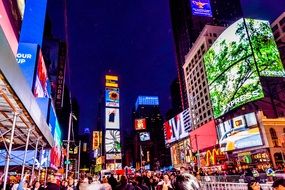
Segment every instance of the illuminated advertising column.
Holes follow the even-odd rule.
[[[122,163],[121,158],[122,160],[121,149],[120,128],[119,95],[118,76],[110,75],[106,75],[105,78],[106,81],[105,86],[105,140],[104,138],[105,144],[105,151],[106,169],[109,170],[113,170],[122,169]]]

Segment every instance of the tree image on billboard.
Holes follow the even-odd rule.
[[[285,76],[284,71],[276,45],[272,36],[272,32],[267,21],[264,21],[249,19],[240,19],[224,31],[204,56],[204,60],[207,76],[210,91],[210,95],[213,107],[214,116],[216,119],[229,111],[249,102],[263,98],[264,96],[259,76],[276,77]],[[248,27],[245,27],[244,20],[246,21]]]

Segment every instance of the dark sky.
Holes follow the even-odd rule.
[[[80,1],[76,0],[67,0],[68,4],[68,24],[70,68],[70,81],[67,79],[72,92],[72,96],[76,98],[80,106],[80,129],[87,127],[91,128],[95,126],[96,115],[98,108],[99,94],[104,88],[104,75],[110,70],[115,74],[119,75],[121,106],[121,128],[128,128],[131,124],[131,111],[136,99],[137,95],[157,95],[160,99],[161,110],[163,114],[170,108],[170,84],[176,76],[176,70],[173,41],[168,0],[111,0],[107,1],[89,0]],[[273,20],[283,11],[285,11],[285,0],[242,0],[245,15],[251,17]],[[63,14],[61,11],[63,8],[63,0],[50,0],[48,9],[51,14],[51,18],[54,23],[54,35],[60,38],[64,38],[63,33]]]

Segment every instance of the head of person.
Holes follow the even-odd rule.
[[[71,186],[74,184],[74,180],[73,177],[69,177],[68,180],[68,185]]]
[[[168,183],[170,180],[168,175],[166,173],[163,177],[163,181],[166,183]]]
[[[254,180],[253,180],[249,182],[248,185],[248,190],[260,190],[261,188],[260,184],[258,184],[260,183]]]
[[[281,178],[283,179],[279,179],[275,180],[272,186],[274,190],[285,190],[285,179]]]
[[[108,183],[108,179],[105,175],[102,179],[102,183]]]
[[[192,175],[187,173],[185,173],[177,175],[176,179],[174,183],[174,189],[179,190],[200,190],[201,188],[199,183],[196,177]]]
[[[122,175],[120,179],[120,183],[124,185],[127,184],[127,177],[124,175]]]
[[[34,185],[35,188],[39,188],[41,184],[40,183],[39,181],[36,181]]]

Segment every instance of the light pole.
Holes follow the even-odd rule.
[[[70,111],[69,117],[69,121],[68,134],[67,147],[66,162],[66,168],[65,173],[66,171],[65,176],[67,180],[68,177],[69,163],[70,161],[69,162],[69,157],[70,141],[70,136],[72,124],[72,120],[73,122],[72,118],[76,120],[77,120],[77,119],[73,113],[71,112]]]

